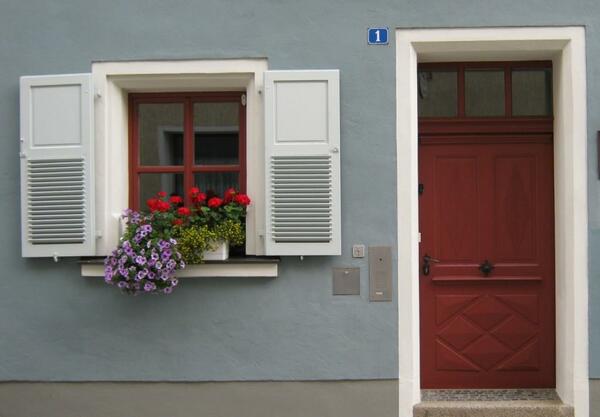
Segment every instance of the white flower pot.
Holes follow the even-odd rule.
[[[211,244],[211,250],[204,251],[203,258],[204,261],[220,261],[227,260],[229,256],[229,245],[227,241],[218,241]]]

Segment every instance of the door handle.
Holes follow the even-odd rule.
[[[427,254],[426,253],[423,257],[423,262],[422,269],[423,275],[427,276],[428,275],[430,274],[430,267],[431,262],[435,263],[439,263],[440,261],[441,260],[432,257]]]
[[[491,273],[494,268],[495,268],[493,264],[489,262],[490,261],[486,259],[484,262],[485,263],[480,264],[479,269],[486,277]]]

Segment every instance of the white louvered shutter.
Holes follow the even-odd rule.
[[[265,127],[266,171],[266,221],[265,248],[268,255],[341,255],[340,198],[340,126],[339,103],[339,70],[309,70],[304,71],[266,71],[265,76]]]
[[[22,77],[20,81],[20,117],[21,139],[20,149],[21,167],[21,197],[22,257],[85,256],[94,255],[95,244],[94,227],[93,133],[93,94],[91,74],[35,76]]]

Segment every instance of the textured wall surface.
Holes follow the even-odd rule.
[[[590,417],[600,417],[600,380],[596,379],[591,379],[589,387],[590,407]]]
[[[351,243],[395,246],[395,51],[393,45],[382,47],[366,46],[366,28],[372,24],[393,27],[441,27],[545,25],[587,25],[588,65],[590,216],[592,253],[600,248],[600,211],[595,159],[595,130],[599,124],[600,3],[593,0],[509,0],[499,1],[330,0],[276,1],[270,0],[174,1],[0,0],[0,225],[1,269],[0,290],[0,380],[189,380],[334,379],[393,378],[397,376],[397,304],[367,302],[367,264],[349,257]],[[271,69],[337,68],[341,70],[342,184],[343,256],[334,258],[283,259],[278,279],[199,279],[186,281],[172,296],[126,298],[97,279],[82,279],[76,261],[22,260],[19,255],[18,82],[19,75],[89,72],[92,60],[187,58],[220,58],[224,57],[267,57]],[[591,266],[591,321],[592,375],[600,376],[600,315],[594,300],[600,297],[600,265],[596,259]],[[360,266],[362,297],[331,297],[331,266]]]
[[[221,417],[241,416],[248,417],[282,416],[291,417],[317,416],[322,417],[362,417],[366,416],[397,417],[398,385],[396,380],[379,380],[375,381],[249,382],[155,383],[0,383],[0,415],[7,417],[29,417],[33,416],[56,417],[114,417],[133,416],[156,417],[196,417],[200,416]]]

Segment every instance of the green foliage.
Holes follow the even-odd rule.
[[[215,226],[214,231],[219,238],[227,241],[233,246],[240,246],[244,243],[245,239],[245,230],[240,221],[226,220],[221,223]]]
[[[216,233],[205,227],[199,226],[192,226],[179,229],[176,237],[178,250],[187,264],[202,263],[204,252],[211,249],[211,245],[218,239]]]
[[[212,246],[220,241],[228,241],[231,246],[239,246],[243,244],[245,240],[245,232],[242,223],[231,220],[224,220],[213,228],[208,226],[198,225],[176,228],[175,231],[175,238],[177,241],[177,247],[182,256],[184,261],[188,264],[195,264],[203,262],[204,253],[209,250],[214,250]]]

